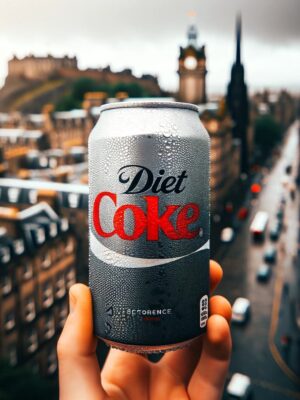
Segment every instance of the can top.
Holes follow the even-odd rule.
[[[188,103],[179,102],[171,101],[154,100],[148,101],[142,100],[140,101],[130,101],[116,102],[104,105],[100,107],[100,114],[104,111],[113,109],[122,108],[174,108],[187,109],[199,113],[199,109],[196,105]]]

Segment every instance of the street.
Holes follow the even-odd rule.
[[[269,173],[264,179],[264,186],[258,198],[252,201],[249,217],[240,226],[233,243],[221,246],[215,257],[222,266],[224,271],[224,278],[217,292],[227,297],[231,303],[239,296],[248,298],[251,303],[251,313],[250,320],[243,326],[232,325],[233,349],[230,371],[230,375],[236,372],[244,373],[250,377],[253,384],[253,400],[268,399],[277,400],[300,399],[299,351],[300,344],[295,325],[291,322],[290,309],[290,288],[294,280],[294,257],[298,247],[299,194],[293,202],[289,195],[289,191],[283,185],[282,181],[285,175],[285,166],[293,164],[293,173],[297,172],[298,148],[298,127],[296,122],[290,129],[283,145],[281,155]],[[271,242],[269,236],[269,228],[263,242],[259,244],[253,243],[249,228],[255,214],[258,210],[268,211],[270,219],[268,227],[275,221],[280,202],[283,195],[286,199],[284,222],[285,226],[277,242]],[[258,268],[263,262],[264,251],[271,245],[275,245],[277,249],[277,261],[272,268],[272,274],[270,280],[265,283],[261,283],[256,280],[256,273]],[[280,339],[281,335],[287,335],[292,338],[292,348],[287,352],[282,346]]]

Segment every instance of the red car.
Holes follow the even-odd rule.
[[[238,212],[237,216],[239,220],[243,220],[247,218],[248,214],[248,209],[245,207],[241,207]]]

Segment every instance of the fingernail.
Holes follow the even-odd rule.
[[[77,300],[73,293],[72,293],[70,289],[69,294],[69,307],[70,313],[73,313],[75,309]]]

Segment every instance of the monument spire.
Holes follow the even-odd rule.
[[[241,17],[240,13],[237,17],[236,24],[236,64],[241,64]]]
[[[248,134],[249,112],[249,106],[247,88],[244,77],[244,68],[241,59],[241,15],[238,15],[236,21],[236,58],[232,66],[231,73],[231,79],[228,85],[227,92],[227,103],[234,125],[232,130],[234,137],[239,139],[241,143],[241,172],[248,173],[248,160],[249,156],[248,151]]]

